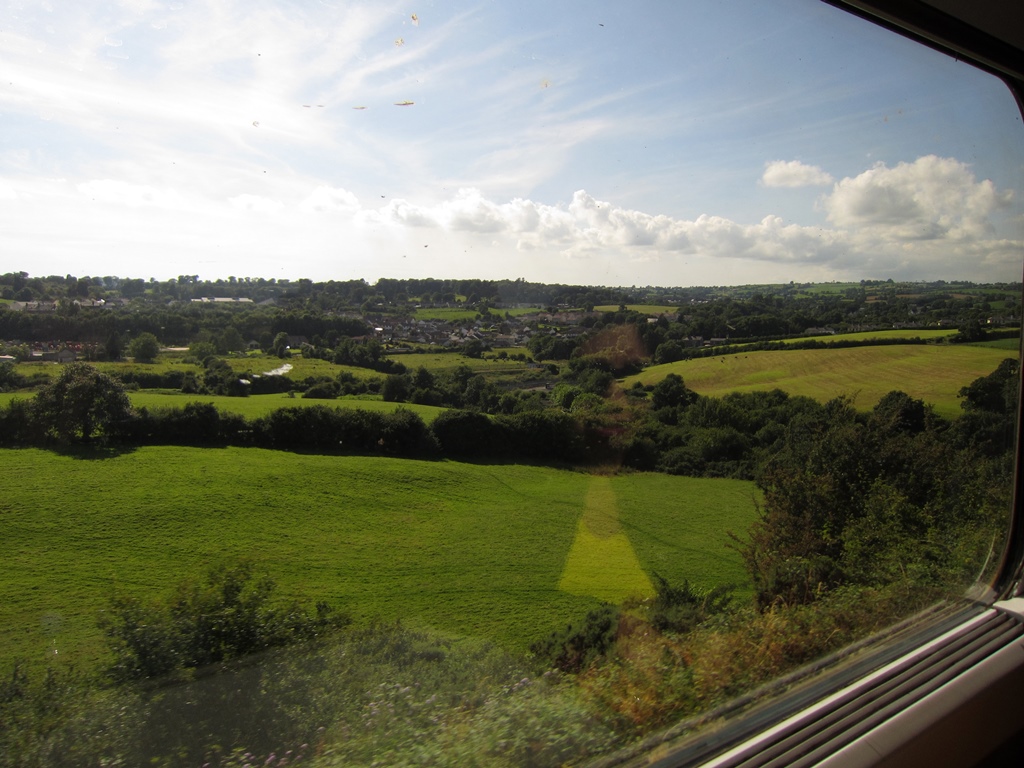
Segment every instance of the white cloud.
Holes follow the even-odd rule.
[[[412,204],[403,199],[396,199],[390,201],[380,209],[360,211],[356,218],[358,222],[372,226],[381,224],[394,226],[423,227],[431,228],[439,226],[434,213],[428,208]]]
[[[940,158],[930,154],[911,163],[900,163],[892,169],[881,163],[855,177],[842,179],[824,202],[828,217],[835,225],[855,231],[862,237],[888,238],[902,241],[939,239],[955,241],[991,236],[993,214],[1009,205],[1013,191],[998,192],[990,180],[977,181],[968,165],[952,158]]]
[[[811,166],[795,160],[791,161],[784,161],[779,160],[766,163],[764,172],[761,179],[762,186],[790,188],[809,186],[821,186],[833,183],[833,177],[818,166]]]
[[[349,213],[357,211],[360,207],[358,199],[354,194],[343,188],[335,188],[324,185],[320,185],[298,206],[303,210],[323,213],[328,212],[340,212]]]

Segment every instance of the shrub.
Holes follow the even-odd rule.
[[[702,590],[695,588],[686,580],[680,587],[673,586],[663,577],[656,573],[654,575],[655,596],[649,608],[650,623],[658,630],[664,632],[685,633],[690,631],[713,615],[726,611],[731,603],[733,587],[728,585],[721,585],[709,590]]]
[[[580,625],[568,624],[565,630],[552,633],[549,637],[531,645],[530,650],[544,663],[563,672],[572,673],[580,672],[605,655],[614,644],[619,623],[620,613],[617,607],[606,604],[588,614]]]
[[[268,576],[255,577],[251,562],[215,565],[207,574],[203,582],[182,581],[169,599],[149,601],[122,594],[113,596],[109,612],[102,616],[100,622],[115,658],[109,673],[117,680],[137,680],[162,676],[173,672],[236,659],[252,653],[315,638],[348,625],[348,618],[324,603],[318,603],[313,613],[306,611],[296,604],[274,605],[270,599],[276,585]]]
[[[489,417],[482,413],[462,410],[448,410],[439,415],[430,426],[431,430],[439,445],[442,452],[447,455],[476,457],[493,455],[498,452],[500,445],[498,429]]]

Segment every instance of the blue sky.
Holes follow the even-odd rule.
[[[415,276],[505,278],[606,285],[704,285],[873,278],[1020,280],[1024,234],[1024,136],[1014,100],[998,81],[812,0],[688,2],[367,2],[276,0],[27,2],[0,4],[0,269],[45,274],[343,279]]]

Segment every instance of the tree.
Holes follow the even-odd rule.
[[[285,332],[279,332],[274,338],[271,350],[273,354],[280,358],[285,358],[290,357],[290,352],[288,342],[288,334]]]
[[[500,431],[494,422],[485,414],[468,410],[449,409],[441,413],[432,423],[430,428],[444,453],[453,456],[467,456],[478,457],[496,455],[504,448]]]
[[[228,326],[221,335],[218,341],[218,352],[228,353],[229,352],[242,351],[245,347],[245,341],[238,329],[233,326]]]
[[[120,359],[122,352],[122,342],[120,336],[115,332],[109,335],[104,345],[104,349],[107,360],[114,361]]]
[[[160,347],[157,339],[151,332],[143,332],[134,338],[128,345],[128,354],[134,358],[135,362],[148,363],[153,362],[159,353]]]
[[[197,364],[202,364],[207,358],[216,356],[217,352],[216,347],[211,341],[201,341],[197,340],[192,342],[189,347],[189,356],[194,359]]]
[[[971,320],[964,323],[959,327],[958,333],[950,340],[954,342],[968,343],[984,341],[987,335],[979,320]]]
[[[10,391],[18,388],[22,382],[22,377],[17,372],[14,365],[5,361],[0,363],[0,392]]]
[[[407,400],[409,395],[408,378],[404,375],[389,375],[385,380],[381,392],[382,399],[386,402],[403,402]]]
[[[960,406],[966,411],[988,411],[1001,414],[1014,413],[1017,397],[1019,361],[1012,358],[1005,358],[993,373],[975,380],[968,386],[962,387],[958,396],[964,399]]]
[[[461,354],[468,358],[479,358],[482,356],[484,349],[483,343],[477,339],[470,339],[461,347]]]
[[[675,340],[670,340],[658,345],[654,354],[654,362],[657,364],[662,364],[674,362],[683,358],[684,354],[682,346]]]
[[[682,378],[678,374],[670,373],[653,388],[651,395],[651,407],[655,410],[668,407],[688,406],[696,400],[696,393],[686,387]]]
[[[65,367],[54,381],[39,392],[33,402],[34,414],[45,434],[51,435],[64,442],[89,442],[94,435],[110,436],[131,418],[131,404],[122,386],[113,379],[85,363],[71,363]]]

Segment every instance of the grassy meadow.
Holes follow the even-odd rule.
[[[185,394],[174,390],[148,389],[127,392],[134,408],[183,407],[190,402],[209,403],[214,405],[220,410],[252,419],[266,415],[280,408],[296,407],[325,406],[332,408],[353,409],[387,413],[391,413],[400,408],[417,413],[428,425],[446,408],[407,403],[384,402],[377,395],[349,396],[333,399],[309,399],[298,396],[290,398],[285,394],[254,395],[246,397],[234,397],[218,395]],[[13,399],[29,399],[35,395],[31,392],[0,393],[0,408]]]
[[[947,329],[907,329],[870,331],[841,334],[830,334],[814,336],[804,336],[781,340],[786,344],[793,344],[812,340],[825,342],[836,341],[859,341],[919,338],[923,340],[931,340],[951,337],[959,332],[955,329]]]
[[[87,666],[103,656],[103,643],[95,622],[115,588],[137,595],[158,595],[223,558],[252,558],[277,581],[281,596],[328,601],[360,618],[380,617],[456,634],[479,636],[519,650],[596,606],[600,600],[647,593],[651,573],[708,587],[729,582],[745,587],[741,559],[727,547],[727,530],[743,533],[755,516],[755,487],[749,482],[640,474],[604,477],[540,467],[295,454],[255,449],[202,449],[156,446],[117,454],[57,453],[33,449],[0,451],[6,482],[0,505],[5,534],[0,541],[0,670],[17,657],[38,663],[51,654]],[[607,574],[628,574],[625,593]]]
[[[475,308],[455,307],[424,307],[414,310],[413,317],[418,320],[433,320],[461,322],[467,320],[473,320],[480,314]],[[533,307],[519,308],[495,309],[490,312],[496,321],[504,318],[506,314],[517,317],[533,314],[544,310]]]
[[[511,375],[524,373],[529,369],[526,362],[508,359],[503,360],[495,359],[488,352],[486,357],[476,358],[466,357],[456,352],[425,352],[415,353],[389,354],[388,358],[405,366],[412,372],[422,366],[433,373],[442,373],[466,366],[476,373],[487,375]],[[508,353],[522,352],[526,354],[526,348],[505,348]]]
[[[649,315],[674,314],[680,312],[680,307],[671,305],[625,304],[627,310]],[[617,312],[619,309],[619,305],[601,305],[593,307],[596,312]]]
[[[387,413],[403,408],[419,415],[428,425],[447,408],[407,403],[384,402],[377,396],[348,396],[335,399],[304,398],[300,395],[290,398],[285,394],[252,395],[247,397],[236,397],[212,395],[185,394],[171,390],[139,390],[128,393],[134,407],[181,407],[190,402],[209,403],[226,412],[238,414],[250,419],[266,415],[280,408],[319,405],[333,408],[356,409]]]
[[[286,365],[290,367],[285,374],[290,378],[300,380],[310,377],[326,376],[333,378],[343,371],[349,372],[360,378],[378,377],[382,374],[365,368],[337,365],[329,361],[313,358],[307,359],[298,354],[284,360],[271,355],[256,354],[228,356],[223,358],[233,370],[240,374],[247,373],[266,375]],[[108,375],[126,372],[164,374],[173,371],[191,371],[201,375],[202,366],[186,361],[187,352],[160,352],[153,363],[117,362],[97,361],[89,364]],[[50,362],[18,363],[18,372],[26,376],[39,372],[53,377],[60,371],[60,365]]]
[[[653,385],[670,373],[679,374],[688,387],[702,395],[717,396],[736,391],[743,392],[779,388],[793,395],[806,395],[823,402],[841,394],[854,396],[857,408],[870,409],[888,392],[897,389],[933,405],[940,415],[953,418],[961,412],[957,392],[979,376],[989,375],[1008,354],[1006,349],[978,346],[952,345],[893,345],[842,349],[754,352],[689,360],[651,367],[623,381],[627,388],[635,381]]]

